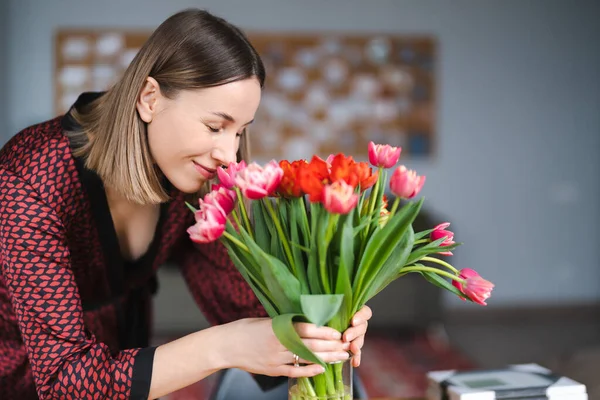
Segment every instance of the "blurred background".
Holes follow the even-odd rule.
[[[600,224],[600,2],[592,0],[451,0],[372,0],[282,1],[270,0],[150,1],[0,0],[0,146],[22,128],[62,113],[81,90],[102,90],[116,78],[152,30],[170,15],[187,7],[205,8],[244,29],[264,57],[268,75],[263,102],[252,132],[257,160],[306,157],[340,150],[366,161],[366,143],[371,140],[403,146],[402,163],[428,177],[422,194],[426,199],[426,212],[419,222],[425,229],[449,220],[457,241],[464,242],[452,259],[454,266],[473,268],[497,285],[487,308],[464,302],[418,279],[403,279],[373,300],[374,316],[361,370],[372,395],[422,395],[424,370],[497,366],[534,361],[587,383],[591,396],[598,396],[600,357],[600,266],[597,228]],[[163,268],[156,303],[156,338],[176,336],[208,326],[188,294],[176,268]],[[382,369],[380,359],[392,359]]]

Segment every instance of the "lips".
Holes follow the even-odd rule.
[[[194,166],[197,171],[206,179],[213,179],[216,175],[216,169],[209,168],[197,163],[193,161]]]

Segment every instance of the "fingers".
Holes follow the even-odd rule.
[[[361,354],[359,351],[359,353],[354,355],[352,361],[353,368],[354,367],[358,367],[360,366],[361,358]]]
[[[358,337],[360,336],[364,336],[367,330],[368,324],[367,320],[366,322],[365,320],[362,324],[348,328],[344,333],[343,336],[343,341],[346,342],[350,342],[354,340]]]
[[[317,327],[316,325],[307,323],[296,323],[295,326],[296,330],[301,338],[306,338],[328,340],[337,340],[341,339],[341,333],[333,328],[325,327]]]
[[[277,375],[290,377],[293,378],[306,377],[310,377],[315,376],[324,372],[323,367],[318,364],[312,364],[304,366],[283,365],[277,368],[276,373]]]
[[[365,337],[366,336],[362,335],[350,343],[350,350],[352,354],[356,354],[360,353],[362,348],[364,344]]]
[[[352,326],[357,326],[363,323],[369,321],[372,316],[372,310],[367,306],[363,306],[354,316],[352,320]]]
[[[361,350],[363,346],[365,336],[360,336],[350,344],[350,350],[353,355],[352,361],[352,365],[357,368],[360,364],[362,351]]]
[[[346,351],[350,350],[350,343],[345,343],[340,340],[330,340],[308,339],[303,339],[303,343],[311,350],[314,352],[339,352]]]

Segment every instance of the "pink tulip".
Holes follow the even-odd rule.
[[[491,295],[492,290],[495,285],[481,277],[476,271],[468,268],[464,268],[459,272],[459,277],[466,280],[465,284],[456,281],[452,281],[452,284],[459,290],[467,296],[474,302],[481,305],[487,305],[485,302]],[[465,300],[462,296],[461,300]]]
[[[276,190],[283,176],[283,170],[276,161],[273,160],[263,167],[255,163],[251,164],[243,170],[238,172],[234,181],[246,198],[253,200],[257,200],[270,195]]]
[[[243,160],[238,163],[230,163],[227,169],[221,167],[217,168],[217,174],[220,182],[225,188],[230,189],[234,187],[235,183],[235,178],[238,173],[246,168],[246,164]]]
[[[187,232],[190,236],[191,240],[197,243],[207,243],[215,241],[222,235],[225,230],[227,220],[220,208],[214,205],[202,202],[200,210],[195,213],[196,224],[188,228]]]
[[[415,171],[409,170],[403,165],[395,170],[390,179],[390,188],[393,194],[401,198],[410,199],[416,196],[420,191],[425,181],[426,177],[424,176],[418,176]]]
[[[443,238],[446,238],[439,246],[447,246],[455,244],[454,240],[453,242],[454,233],[445,229],[450,226],[450,223],[446,222],[436,226],[430,235],[430,239],[433,241]],[[438,254],[443,255],[450,256],[454,254],[450,251],[438,252]]]
[[[397,163],[401,153],[401,147],[393,147],[389,145],[385,145],[375,144],[371,141],[368,146],[368,150],[369,160],[372,165],[377,167],[390,168],[394,166]]]
[[[326,185],[323,190],[323,206],[328,212],[336,214],[346,214],[356,206],[358,202],[358,194],[354,192],[354,188],[343,180],[339,180],[330,185]]]
[[[236,192],[232,190],[228,189],[222,185],[213,185],[212,191],[205,195],[204,200],[200,203],[209,204],[217,207],[226,215],[231,213],[235,206],[236,197]]]

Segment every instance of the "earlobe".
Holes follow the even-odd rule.
[[[148,77],[141,90],[137,98],[136,107],[141,119],[145,122],[148,123],[152,122],[153,117],[156,112],[160,89],[157,81],[153,77]]]

